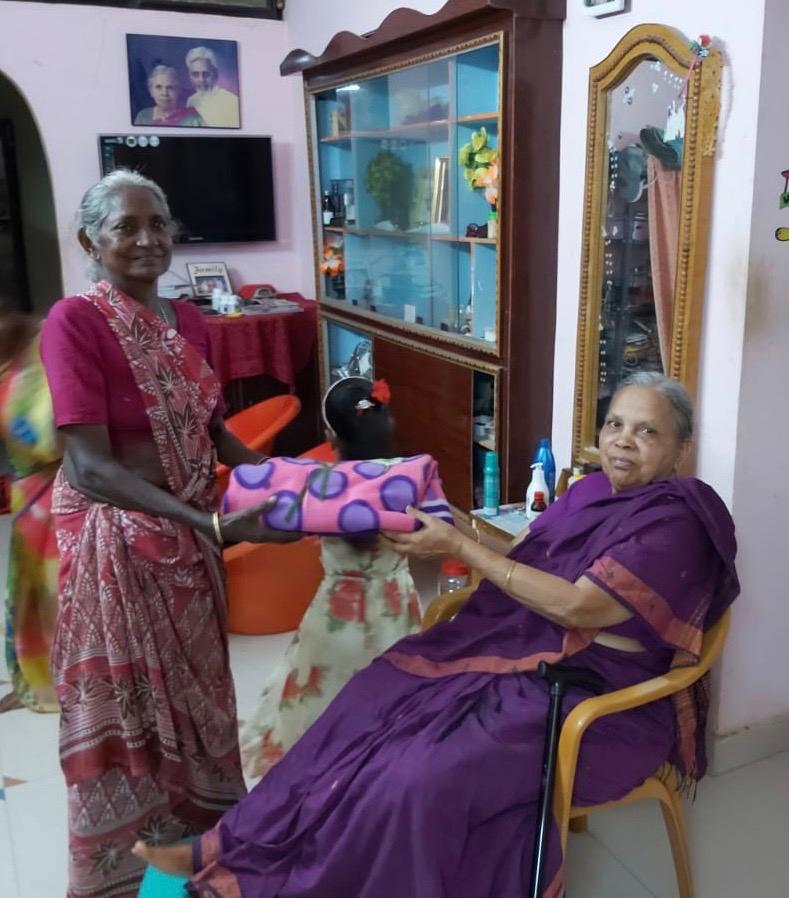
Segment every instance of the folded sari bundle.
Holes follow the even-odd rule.
[[[340,536],[373,533],[380,530],[413,531],[420,526],[417,520],[404,512],[409,505],[452,523],[453,519],[441,485],[436,462],[430,455],[423,454],[405,458],[351,461],[328,464],[305,458],[271,458],[258,465],[242,465],[233,470],[222,505],[223,513],[247,509],[275,497],[274,506],[263,514],[263,521],[271,528],[315,534]]]

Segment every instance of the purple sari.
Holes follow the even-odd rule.
[[[409,637],[354,677],[317,722],[258,786],[194,845],[195,876],[189,886],[190,895],[221,898],[522,898],[530,870],[548,699],[545,684],[532,675],[540,659],[556,661],[573,655],[573,664],[598,670],[611,690],[625,687],[697,659],[703,633],[737,596],[733,522],[717,495],[700,481],[677,477],[613,496],[606,476],[598,473],[580,481],[541,517],[510,557],[573,582],[586,574],[634,613],[632,619],[607,631],[639,640],[646,650],[630,654],[594,643],[595,630],[566,630],[529,611],[486,580],[453,621],[438,624],[424,635]],[[676,702],[668,699],[597,721],[584,737],[573,796],[578,805],[619,799],[670,759],[687,779],[697,780],[705,771],[703,733],[708,695],[703,685]],[[564,895],[559,835],[554,827],[549,840],[545,898]],[[570,691],[563,713],[587,696]]]

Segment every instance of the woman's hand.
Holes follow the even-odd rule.
[[[276,543],[288,543],[297,541],[303,537],[302,533],[269,528],[261,520],[261,515],[275,505],[276,499],[270,499],[263,503],[242,511],[225,514],[220,516],[219,525],[223,540],[230,543],[244,542],[261,543],[267,542]]]
[[[386,546],[402,554],[425,558],[444,555],[452,555],[459,556],[465,537],[453,526],[435,517],[409,506],[405,511],[422,523],[421,529],[410,533],[395,531],[383,531],[381,539]]]

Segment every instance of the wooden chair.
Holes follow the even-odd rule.
[[[706,673],[722,654],[730,622],[730,612],[728,609],[717,623],[705,634],[699,664],[674,669],[665,674],[633,686],[584,700],[573,709],[564,721],[560,736],[554,796],[554,815],[560,834],[563,853],[566,848],[568,830],[583,832],[586,828],[586,817],[590,813],[628,804],[638,800],[651,798],[659,801],[673,857],[680,898],[692,898],[693,890],[690,859],[681,797],[678,791],[678,772],[670,765],[664,764],[642,784],[619,800],[598,805],[583,807],[572,805],[573,786],[582,737],[589,726],[599,718],[650,703],[676,693],[692,685]],[[423,618],[423,631],[437,622],[453,618],[474,590],[470,588],[439,596],[429,606]]]

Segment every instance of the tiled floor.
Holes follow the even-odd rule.
[[[697,898],[789,898],[789,856],[786,837],[789,832],[789,752],[703,783],[697,801],[688,811]],[[16,710],[0,716],[0,898],[63,898],[65,891],[66,850],[65,793],[56,754],[57,717]],[[571,836],[569,852],[569,898],[675,898],[676,891],[669,851],[658,809],[647,803],[590,817],[590,833]],[[251,713],[262,680],[284,650],[289,638],[288,634],[270,637],[231,637],[231,651],[241,719]],[[4,583],[7,519],[0,518],[0,582]],[[433,570],[420,570],[416,579],[428,589],[433,580]],[[3,662],[0,666],[0,680],[7,680]],[[8,688],[0,684],[0,695]]]

